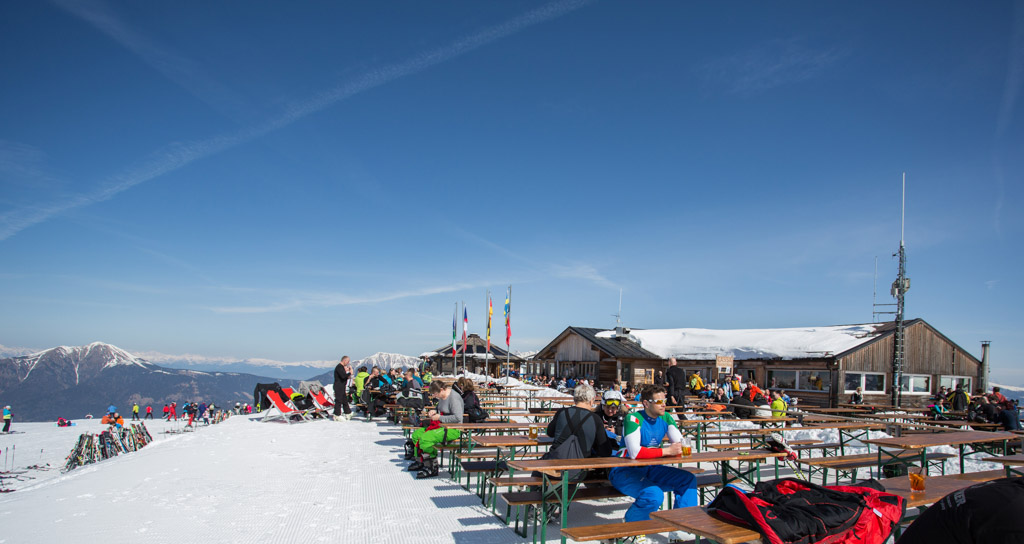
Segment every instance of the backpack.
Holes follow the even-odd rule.
[[[477,406],[474,406],[466,411],[467,416],[470,423],[477,423],[486,421],[490,416],[488,412]]]
[[[571,435],[564,441],[556,446],[554,446],[540,459],[581,459],[586,457],[582,450],[578,436],[578,430],[568,412],[565,412],[566,421]],[[566,473],[569,484],[580,482],[586,478],[588,470],[570,470]],[[583,423],[590,421],[595,415],[591,413],[583,419]],[[599,429],[602,433],[604,429]]]

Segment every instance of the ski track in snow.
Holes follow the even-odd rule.
[[[77,541],[113,543],[248,542],[345,542],[404,543],[412,537],[421,542],[472,544],[527,542],[485,508],[474,494],[442,474],[438,478],[419,480],[403,469],[407,463],[401,459],[403,438],[399,427],[383,421],[317,421],[299,424],[259,423],[257,417],[235,416],[220,424],[203,427],[192,433],[166,434],[162,431],[182,427],[182,422],[146,421],[155,441],[141,450],[61,474],[59,468],[81,432],[98,432],[105,427],[96,420],[80,420],[75,427],[59,428],[51,423],[15,423],[13,428],[25,434],[0,435],[0,457],[16,452],[6,471],[48,462],[57,469],[27,472],[36,479],[10,484],[18,491],[0,496],[0,543]],[[569,512],[570,526],[620,521],[631,499],[575,503]],[[832,443],[838,439],[835,429],[786,433],[790,440],[810,438]],[[990,470],[1001,466],[968,460],[967,471]],[[548,542],[558,542],[558,528],[549,528]],[[956,459],[947,462],[947,473],[959,471]],[[723,428],[740,428],[751,424],[725,423]],[[847,454],[858,453],[858,448],[848,448]],[[664,534],[652,539],[664,543]],[[872,438],[888,435],[872,432]],[[953,448],[935,449],[955,453]]]

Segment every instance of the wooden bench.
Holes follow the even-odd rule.
[[[506,492],[499,495],[506,503],[506,516],[503,521],[508,525],[512,507],[515,507],[515,532],[521,536],[526,537],[526,524],[531,508],[535,508],[543,503],[543,495],[541,491],[524,491],[520,492]],[[578,488],[569,500],[573,502],[585,500],[592,500],[621,497],[625,496],[612,486],[599,486]],[[520,529],[520,507],[526,507],[526,516],[522,518],[524,526]],[[558,503],[549,501],[548,504],[557,506]]]
[[[654,513],[651,518],[670,525],[669,531],[680,530],[711,540],[720,544],[739,544],[752,541],[761,542],[761,534],[744,526],[721,520],[707,513],[704,507],[689,507]]]
[[[845,473],[855,482],[857,471],[864,468],[879,467],[879,453],[868,453],[855,455],[818,457],[805,459],[799,458],[796,462],[810,466],[808,472],[812,474],[818,470],[822,472],[822,485],[826,485],[828,469],[836,471],[836,483],[841,478],[840,473]],[[898,451],[888,451],[882,458],[882,465],[907,465],[921,459],[920,453],[913,450],[900,450]],[[956,455],[936,452],[925,454],[925,463],[930,465],[936,461],[943,461]]]
[[[578,541],[631,538],[636,536],[669,531],[674,529],[653,530],[657,528],[662,528],[663,524],[654,525],[649,522],[611,523],[612,528],[599,528],[602,526],[594,526],[570,528],[561,530],[564,534]],[[507,505],[505,521],[507,525],[510,515],[509,511],[513,505],[517,507],[516,530],[518,534],[518,506],[535,506],[541,504],[541,493],[537,491],[521,492],[502,493],[501,497],[506,500]],[[571,500],[575,501],[625,497],[613,487],[609,485],[601,487],[591,487],[579,489]],[[696,487],[700,490],[721,486],[722,482],[720,475],[714,472],[706,473],[694,473],[696,478]],[[617,536],[578,538],[565,531],[579,531],[580,537],[591,535],[603,534],[608,531],[613,531]],[[541,485],[541,478],[531,478],[537,485]],[[700,500],[704,502],[703,492]],[[693,471],[701,469],[686,469]],[[588,490],[598,490],[584,493]]]
[[[675,530],[675,526],[658,520],[647,520],[645,521],[611,523],[588,526],[565,528],[561,529],[561,534],[566,536],[577,542],[612,540],[618,541],[643,535],[671,532]]]

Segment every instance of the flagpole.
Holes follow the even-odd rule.
[[[463,325],[463,334],[464,338],[463,345],[463,369],[465,373],[467,371],[466,366],[467,339],[466,322],[465,318],[466,314],[466,308],[465,303],[463,300],[462,303],[464,316]]]
[[[507,376],[510,368],[510,335],[507,333],[510,329],[511,305],[511,284],[508,287],[508,294],[507,298],[508,302],[508,314],[506,318],[507,336],[507,348],[506,352],[507,356],[506,370]]]
[[[485,307],[484,311],[485,317],[485,333],[487,337],[486,339],[485,368],[489,366],[490,348],[490,316],[488,307],[489,303],[490,291],[485,289]]]

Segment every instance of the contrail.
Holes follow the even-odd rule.
[[[281,115],[239,131],[207,139],[167,146],[107,181],[97,190],[91,193],[41,207],[23,208],[0,215],[0,240],[6,240],[24,229],[70,210],[108,200],[118,194],[135,186],[188,165],[197,160],[215,155],[285,127],[311,114],[363,92],[456,58],[495,41],[512,35],[534,25],[549,21],[576,10],[588,4],[591,0],[568,0],[549,4],[441,47],[421,53],[405,61],[375,69],[306,100],[293,104]]]

